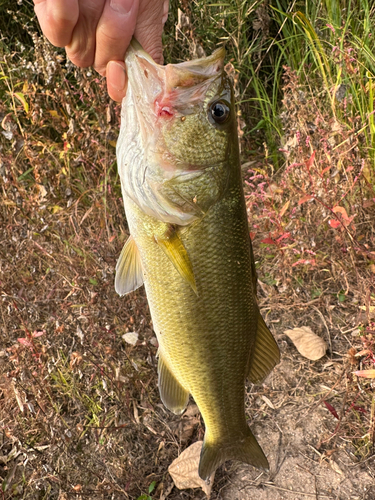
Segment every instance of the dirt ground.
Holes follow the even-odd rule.
[[[360,464],[355,457],[353,446],[348,438],[339,439],[334,451],[328,449],[322,452],[322,441],[329,441],[334,424],[324,408],[314,405],[309,407],[307,393],[301,402],[300,396],[292,397],[298,393],[303,393],[303,386],[306,380],[303,370],[296,373],[295,369],[296,361],[293,356],[286,356],[268,380],[273,398],[269,398],[275,407],[272,416],[253,427],[270,461],[270,471],[269,475],[241,466],[230,475],[228,485],[224,487],[221,493],[223,500],[248,500],[256,498],[260,500],[319,499],[352,499],[371,500],[375,498],[374,456]],[[288,392],[291,397],[284,397]]]
[[[0,476],[3,486],[2,498],[49,499],[93,498],[104,499],[147,498],[148,487],[155,481],[151,499],[205,498],[200,489],[179,491],[175,488],[167,471],[169,465],[188,445],[204,436],[203,424],[193,404],[181,418],[163,409],[156,386],[156,343],[143,290],[121,299],[113,291],[113,274],[118,250],[109,242],[104,229],[101,237],[90,229],[97,222],[88,215],[74,234],[68,223],[62,236],[56,237],[52,214],[46,214],[47,220],[25,219],[14,206],[13,219],[2,219],[0,244],[2,263],[0,377]],[[373,417],[369,410],[373,396],[371,385],[353,379],[351,372],[360,366],[358,359],[348,357],[348,348],[358,344],[358,325],[361,321],[356,307],[325,297],[304,302],[289,296],[283,301],[273,287],[261,281],[260,300],[262,311],[281,348],[282,360],[261,387],[249,386],[246,394],[249,422],[269,459],[271,472],[266,474],[242,464],[228,462],[217,471],[211,498],[227,500],[266,499],[375,499],[374,456],[371,428]],[[284,333],[285,329],[302,325],[312,327],[330,346],[326,356],[315,362],[304,360]],[[65,210],[67,219],[75,214],[81,222],[85,213],[71,206]],[[123,334],[138,332],[137,346],[124,342]],[[325,407],[324,400],[337,410],[338,419]],[[81,243],[82,256],[74,245],[75,239]],[[61,243],[63,238],[69,239],[70,245]],[[84,234],[91,234],[84,244]],[[42,231],[50,223],[52,229]]]

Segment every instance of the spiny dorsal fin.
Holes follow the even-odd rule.
[[[254,348],[251,359],[250,367],[248,375],[249,380],[253,383],[259,383],[263,381],[271,371],[280,361],[280,353],[277,344],[259,312],[258,313],[258,325],[256,338]]]
[[[189,399],[189,392],[186,391],[177,380],[164,361],[162,356],[160,353],[158,364],[158,383],[160,396],[164,405],[171,411],[176,414],[180,414],[184,411]]]
[[[155,237],[157,243],[172,263],[181,276],[189,283],[196,295],[198,295],[195,279],[191,262],[184,246],[177,231],[173,231],[171,234],[163,238]]]
[[[140,287],[143,283],[143,278],[142,267],[139,252],[135,242],[131,235],[126,242],[122,250],[116,265],[115,290],[121,296],[131,292]]]

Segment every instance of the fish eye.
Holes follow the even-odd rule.
[[[214,102],[210,105],[209,112],[213,120],[218,124],[222,124],[226,122],[230,115],[230,109],[228,105],[223,101],[218,100]]]

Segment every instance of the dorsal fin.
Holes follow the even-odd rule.
[[[131,235],[126,242],[122,250],[116,265],[115,290],[121,296],[131,292],[140,287],[143,283],[143,278],[142,267],[139,252],[135,242]]]

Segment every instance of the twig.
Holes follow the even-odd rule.
[[[38,249],[41,250],[44,254],[53,259],[54,262],[56,262],[56,259],[49,253],[40,245],[34,240],[31,240]]]
[[[286,310],[291,309],[297,307],[304,307],[309,306],[318,302],[321,300],[321,295],[319,298],[303,303],[297,303],[290,305],[285,305],[287,306],[281,305],[275,305],[264,307],[261,308],[261,312],[272,309],[272,310],[279,309],[284,309]]]
[[[262,483],[262,486],[265,486],[282,491],[290,493],[288,494],[301,495],[309,497],[317,498],[317,493],[309,493],[298,491],[291,490],[266,483]],[[319,494],[320,497],[323,498],[333,499],[334,497],[327,495],[323,494]]]
[[[317,311],[321,318],[324,324],[327,331],[328,338],[331,354],[332,356],[332,343],[331,338],[330,331],[323,315],[319,309],[317,307],[313,306],[313,308]]]

